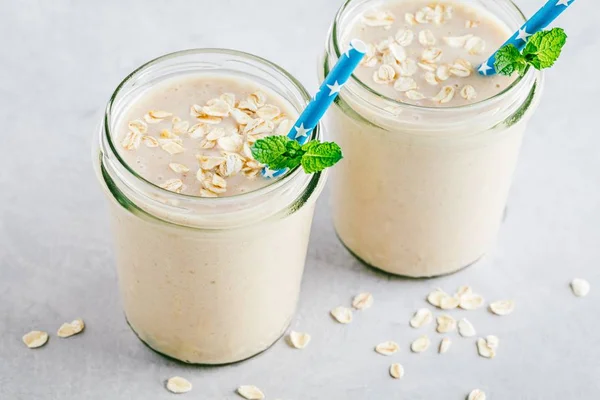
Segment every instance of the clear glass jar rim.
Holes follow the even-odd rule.
[[[136,69],[123,79],[112,94],[105,110],[103,121],[103,139],[108,145],[112,154],[124,169],[139,182],[154,189],[158,189],[167,195],[172,196],[176,199],[185,199],[186,201],[201,202],[205,204],[217,204],[222,205],[227,202],[235,202],[265,195],[293,181],[295,177],[304,173],[299,166],[268,185],[253,191],[224,197],[207,198],[168,191],[144,178],[129,166],[121,156],[116,147],[111,132],[111,120],[114,103],[124,86],[129,82],[142,74],[150,68],[162,62],[186,55],[215,54],[229,55],[249,59],[274,70],[291,83],[307,104],[310,100],[311,96],[300,82],[283,68],[272,62],[256,55],[236,50],[220,48],[200,48],[183,50],[162,55],[145,63]],[[310,140],[320,138],[321,127],[319,123],[311,134]]]
[[[541,71],[538,71],[532,68],[527,68],[526,72],[523,76],[519,76],[514,82],[502,91],[494,96],[469,104],[458,106],[440,107],[436,107],[408,104],[386,96],[376,91],[370,87],[353,74],[350,79],[354,83],[358,86],[360,90],[403,109],[418,111],[434,111],[437,113],[447,113],[459,111],[472,111],[484,107],[492,102],[500,101],[514,92],[521,88],[524,84],[529,82],[530,86],[533,86],[535,82],[534,75],[541,75]],[[336,14],[332,28],[331,38],[336,58],[339,58],[343,52],[340,49],[340,36],[343,31],[341,18],[342,19],[347,8],[354,2],[359,0],[346,0]],[[527,18],[518,6],[511,0],[502,0],[514,9],[525,23]],[[349,90],[349,84],[345,87]]]

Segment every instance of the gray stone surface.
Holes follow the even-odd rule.
[[[594,399],[600,390],[600,349],[598,342],[600,302],[600,168],[597,100],[600,92],[597,67],[600,44],[597,23],[600,7],[597,2],[579,2],[559,20],[571,36],[561,61],[548,73],[545,97],[527,132],[504,224],[496,247],[485,259],[460,273],[432,280],[404,280],[364,267],[339,244],[329,220],[327,192],[319,202],[299,308],[292,327],[312,333],[313,341],[305,351],[292,350],[282,341],[257,358],[230,366],[205,368],[181,365],[149,351],[129,330],[121,313],[104,201],[90,166],[90,143],[102,110],[113,88],[133,67],[164,53],[191,47],[230,47],[256,53],[282,65],[314,91],[317,60],[339,0],[173,1],[144,0],[70,1],[2,0],[0,18],[0,115],[3,122],[0,166],[0,400],[65,399],[171,399],[162,382],[173,374],[188,377],[196,387],[185,399],[235,399],[234,389],[242,383],[261,386],[269,399],[462,399],[474,387],[485,389],[491,399]],[[409,342],[420,333],[408,327],[408,319],[430,289],[438,285],[449,290],[468,282],[488,299],[515,298],[518,306],[513,316],[498,318],[482,310],[467,314],[481,334],[496,334],[500,339],[499,355],[493,361],[477,358],[473,341],[452,335],[455,344],[444,357],[432,351],[419,355],[409,353]],[[20,337],[32,328],[55,332],[61,322],[82,316],[89,325],[84,334],[64,341],[53,336],[46,347],[33,351],[25,348]],[[350,326],[337,325],[328,316],[329,308],[350,302],[351,296],[364,289],[375,293],[374,308],[358,313]],[[587,299],[574,298],[567,284],[575,276],[589,279],[593,288]],[[387,358],[373,353],[373,345],[390,338],[402,344],[401,353]],[[387,368],[394,360],[405,365],[406,375],[402,382],[388,378]],[[518,3],[530,14],[542,1],[523,0]],[[439,340],[430,325],[428,334]]]

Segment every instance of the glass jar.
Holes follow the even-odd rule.
[[[300,83],[278,66],[250,54],[220,49],[198,49],[169,54],[147,63],[128,76],[116,89],[109,102],[94,145],[94,162],[98,176],[110,205],[110,218],[115,241],[120,290],[127,321],[139,338],[156,351],[188,363],[219,364],[243,360],[266,349],[282,336],[293,316],[298,299],[315,203],[326,180],[325,174],[306,175],[301,169],[293,170],[283,177],[258,190],[230,197],[202,198],[167,191],[145,180],[124,162],[115,147],[113,132],[122,113],[149,87],[166,78],[193,73],[215,73],[242,76],[275,91],[300,112],[311,98]],[[319,140],[322,131],[318,126],[311,137]]]
[[[345,158],[333,169],[331,177],[333,218],[338,235],[347,248],[365,263],[391,273],[413,277],[429,277],[454,272],[478,260],[494,241],[500,226],[523,135],[528,121],[539,102],[543,78],[541,72],[532,69],[497,96],[470,105],[444,108],[425,107],[405,104],[379,94],[353,76],[343,88],[334,106],[329,111],[326,123],[329,136],[343,148]],[[319,71],[321,81],[335,63],[343,50],[342,36],[354,18],[369,7],[386,1],[348,0],[338,12],[329,34],[322,66]],[[511,1],[469,1],[487,9],[515,31],[526,19]]]

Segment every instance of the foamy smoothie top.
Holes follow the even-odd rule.
[[[119,153],[124,160],[134,171],[145,179],[165,189],[178,193],[203,197],[214,197],[229,196],[252,191],[268,185],[274,180],[261,177],[263,165],[254,159],[250,148],[259,139],[273,135],[287,135],[299,115],[291,104],[273,91],[250,80],[237,76],[199,74],[182,77],[170,78],[155,85],[141,94],[129,107],[119,121],[116,129]]]
[[[368,52],[355,74],[365,84],[380,94],[404,103],[432,107],[446,107],[466,105],[492,97],[507,88],[517,78],[499,75],[488,77],[479,75],[475,68],[483,62],[509,38],[512,32],[503,22],[484,9],[458,2],[435,3],[425,0],[408,0],[387,2],[375,1],[351,23],[343,36],[344,44],[356,37],[368,44]]]

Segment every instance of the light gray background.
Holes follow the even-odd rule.
[[[0,161],[0,399],[173,399],[163,387],[163,380],[176,374],[188,377],[195,387],[184,399],[235,399],[234,389],[241,384],[257,384],[270,399],[462,399],[474,387],[485,389],[490,399],[596,399],[600,390],[599,302],[600,298],[600,134],[598,124],[600,87],[597,65],[600,42],[597,25],[600,5],[592,1],[576,3],[559,21],[571,36],[559,63],[548,73],[544,98],[527,132],[505,222],[496,247],[483,261],[457,274],[433,280],[403,280],[364,267],[343,248],[335,236],[329,216],[327,191],[320,200],[314,225],[299,309],[292,327],[313,334],[311,345],[303,351],[291,349],[283,341],[254,359],[233,366],[205,368],[182,365],[159,356],[142,345],[128,328],[121,313],[104,201],[91,169],[90,144],[102,108],[120,80],[141,63],[167,52],[194,47],[230,47],[255,53],[278,63],[315,91],[317,60],[340,0],[130,1],[0,0],[0,115],[2,122]],[[408,344],[421,333],[407,326],[412,312],[424,304],[425,293],[438,285],[449,291],[467,282],[488,299],[516,298],[516,313],[500,319],[482,310],[467,313],[480,334],[497,334],[500,339],[499,355],[493,361],[477,357],[473,339],[462,339],[453,334],[454,343],[449,353],[440,357],[434,350],[420,355],[409,353]],[[366,289],[376,296],[373,309],[355,314],[355,321],[348,327],[334,323],[327,313],[334,306],[349,303],[353,295]],[[53,334],[61,323],[79,317],[86,319],[86,333],[61,341]],[[31,329],[47,330],[54,335],[43,349],[27,350],[20,337]],[[593,290],[586,299],[574,298],[567,284],[574,277],[588,278]],[[373,353],[373,345],[392,338],[402,345],[401,353],[388,358]],[[390,362],[401,362],[407,371],[403,381],[390,380],[387,371]],[[530,15],[542,0],[520,0],[520,4]],[[431,324],[426,330],[438,343]]]

